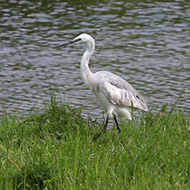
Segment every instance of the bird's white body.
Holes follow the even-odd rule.
[[[93,53],[95,48],[95,44],[94,40],[90,35],[86,34],[81,34],[74,39],[64,44],[57,46],[58,47],[77,42],[82,42],[86,44],[86,50],[83,55],[81,61],[81,72],[84,82],[93,92],[102,106],[107,112],[107,117],[104,128],[101,133],[94,138],[95,140],[100,137],[102,133],[106,132],[107,124],[108,124],[109,116],[113,116],[118,130],[121,133],[121,129],[117,120],[116,116],[125,118],[131,120],[131,109],[132,107],[140,109],[146,111],[148,110],[145,102],[142,96],[127,82],[118,76],[112,73],[106,71],[102,71],[95,73],[91,72],[88,65],[90,58]]]
[[[114,113],[115,114],[120,117],[123,117],[127,119],[131,120],[131,107],[138,108],[142,110],[147,111],[147,107],[141,95],[127,82],[118,76],[112,73],[105,71],[100,71],[96,73],[92,73],[89,68],[88,66],[89,62],[89,60],[94,51],[95,45],[94,39],[89,35],[87,34],[82,34],[75,38],[76,39],[82,39],[80,40],[87,44],[87,48],[81,59],[81,73],[85,84],[93,91],[101,105],[107,112],[111,117]]]

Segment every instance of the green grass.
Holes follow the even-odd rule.
[[[137,120],[122,124],[122,131],[119,135],[115,128],[108,131],[104,134],[95,142],[93,140],[94,135],[100,131],[97,123],[82,118],[80,110],[73,110],[68,106],[59,104],[52,98],[51,104],[44,107],[44,112],[31,114],[24,118],[4,114],[0,119],[0,189],[4,190],[19,189],[32,189],[59,190],[82,189],[86,190],[93,189],[101,190],[104,189],[108,190],[113,189],[124,190],[128,189],[137,190],[156,190],[171,189],[173,190],[190,189],[190,115],[176,111],[172,113],[167,113],[164,106],[158,113],[148,113],[139,117]]]

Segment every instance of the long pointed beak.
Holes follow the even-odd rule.
[[[65,43],[61,44],[57,46],[54,47],[57,48],[71,44],[75,43],[81,40],[82,39],[79,38],[72,40]]]

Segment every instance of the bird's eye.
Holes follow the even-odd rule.
[[[140,96],[136,95],[136,98],[139,99],[139,97]]]

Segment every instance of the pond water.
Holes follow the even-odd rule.
[[[114,73],[122,77],[130,83],[143,95],[148,99],[148,107],[155,110],[159,109],[163,104],[168,103],[170,109],[174,105],[182,91],[184,91],[176,106],[185,112],[189,112],[190,108],[190,0],[184,0],[166,1],[144,0],[140,1],[100,0],[92,2],[85,0],[70,0],[64,1],[58,0],[52,1],[44,0],[40,1],[14,0],[7,1],[1,0],[0,13],[0,115],[5,111],[18,114],[27,114],[36,107],[42,109],[44,102],[49,102],[51,90],[56,94],[56,97],[64,102],[70,102],[71,106],[82,109],[85,116],[89,114],[94,118],[101,117],[102,110],[91,91],[83,84],[80,72],[80,60],[84,50],[80,44],[63,48],[55,49],[54,46],[72,39],[81,33],[88,33],[94,37],[96,44],[96,49],[90,61],[90,67],[93,72],[101,70],[106,70]]]

